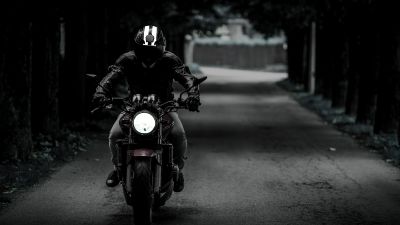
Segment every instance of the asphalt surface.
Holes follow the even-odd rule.
[[[342,134],[323,122],[317,116],[298,105],[287,93],[276,86],[274,82],[283,78],[285,74],[278,74],[209,68],[202,69],[210,76],[202,88],[202,104],[201,113],[182,112],[181,117],[187,133],[190,151],[185,170],[186,187],[183,192],[174,194],[164,207],[154,214],[154,224],[176,225],[213,224],[223,225],[284,224],[364,224],[400,224],[400,170],[385,162],[379,155],[357,145],[350,137]],[[104,184],[105,177],[112,168],[106,143],[107,133],[97,135],[89,151],[82,153],[75,161],[64,166],[49,179],[18,198],[0,217],[0,225],[17,224],[119,225],[132,224],[132,211],[124,202],[120,187],[109,189]]]

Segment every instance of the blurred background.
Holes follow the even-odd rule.
[[[286,71],[286,41],[283,29],[273,25],[270,33],[265,34],[255,29],[253,23],[260,26],[247,18],[246,14],[251,12],[252,6],[243,7],[245,3],[237,2],[201,0],[192,2],[179,0],[167,1],[114,1],[110,3],[93,3],[89,1],[81,1],[73,3],[66,1],[58,1],[51,4],[35,3],[20,1],[1,7],[0,16],[1,41],[0,102],[1,147],[0,160],[27,160],[35,147],[35,139],[52,139],[59,136],[60,130],[73,127],[72,130],[90,126],[89,121],[91,117],[89,113],[90,101],[98,80],[91,80],[84,74],[97,74],[100,78],[106,75],[108,67],[123,53],[131,49],[130,44],[133,31],[142,25],[155,24],[162,28],[167,38],[167,50],[174,52],[196,73],[201,72],[198,65],[217,66],[233,68]]]
[[[399,132],[400,72],[400,33],[398,11],[393,3],[371,0],[239,0],[235,1],[217,0],[169,0],[126,1],[118,0],[103,3],[83,0],[77,2],[65,1],[54,1],[48,4],[19,1],[0,6],[0,161],[22,161],[32,159],[39,151],[53,151],[48,149],[62,149],[58,152],[68,151],[61,143],[77,140],[73,147],[79,149],[82,144],[80,139],[70,135],[73,131],[94,126],[89,111],[91,97],[97,84],[84,74],[96,74],[102,77],[107,73],[107,68],[123,53],[130,50],[130,38],[134,29],[140,25],[155,24],[162,28],[167,37],[167,49],[175,53],[190,66],[193,73],[201,73],[201,66],[206,66],[274,72],[287,72],[289,82],[297,90],[321,97],[329,102],[329,107],[340,110],[352,118],[354,123],[365,125],[369,132],[385,134],[397,138]],[[61,152],[52,157],[62,156]]]

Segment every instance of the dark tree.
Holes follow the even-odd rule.
[[[238,1],[233,4],[232,10],[243,15],[245,17],[250,19],[256,30],[268,36],[274,35],[283,30],[287,38],[288,50],[287,56],[289,80],[293,83],[303,85],[308,83],[308,62],[307,58],[309,54],[308,52],[309,46],[310,24],[316,14],[309,1],[301,0],[287,0],[283,1],[273,0],[268,1],[256,0],[252,0],[248,1]]]
[[[82,123],[88,111],[87,101],[86,100],[88,95],[85,84],[85,75],[87,72],[88,50],[89,46],[88,17],[87,10],[79,7],[74,9],[68,9],[65,16],[65,58],[63,64],[63,69],[60,81],[60,98],[61,103],[60,107],[61,111],[61,115],[64,121],[78,121]]]
[[[380,70],[378,88],[377,111],[376,111],[374,131],[377,133],[396,134],[399,126],[399,122],[400,86],[400,29],[398,24],[399,18],[398,13],[394,5],[392,4],[377,2],[377,17],[379,21],[380,44],[379,48],[380,62]]]
[[[20,159],[27,159],[32,149],[31,122],[31,91],[32,69],[32,23],[28,18],[28,12],[18,8],[12,8],[5,11],[2,10],[0,20],[0,27],[1,31],[0,42],[0,100],[1,104],[0,111],[0,133],[1,137],[0,142],[1,147],[0,156],[3,159],[7,158]]]
[[[59,66],[60,62],[60,19],[57,13],[59,11],[52,9],[43,9],[43,11],[39,11],[35,16],[32,23],[33,41],[33,47],[32,60],[33,64],[32,73],[32,123],[34,133],[56,134],[59,129],[59,101],[58,97],[59,85],[59,76],[60,70]]]

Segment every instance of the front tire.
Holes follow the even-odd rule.
[[[132,203],[134,217],[134,221],[135,225],[150,225],[152,222],[152,216],[153,194],[153,187],[151,165],[151,159],[135,159],[133,167],[134,171],[133,186],[132,184],[133,190],[132,189],[133,199],[133,205]]]

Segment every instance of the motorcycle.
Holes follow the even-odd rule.
[[[169,101],[161,103],[155,94],[147,95],[136,94],[127,98],[110,98],[98,107],[91,111],[92,114],[101,109],[107,108],[109,109],[116,105],[120,106],[124,114],[121,118],[119,123],[124,133],[126,134],[124,139],[117,140],[118,151],[117,152],[118,163],[116,167],[125,200],[128,205],[132,206],[133,212],[134,223],[139,225],[152,223],[152,211],[164,205],[171,196],[173,192],[174,184],[178,180],[179,168],[173,161],[174,156],[173,151],[174,147],[169,140],[168,136],[174,124],[168,113],[180,109],[187,109],[187,102],[184,98],[185,93],[187,93],[193,88],[199,88],[200,83],[206,80],[206,76],[195,78],[192,86],[183,91],[179,94],[179,98]]]

